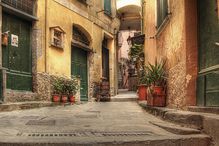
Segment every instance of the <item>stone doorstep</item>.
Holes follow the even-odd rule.
[[[189,106],[188,109],[189,111],[194,112],[201,112],[206,113],[219,114],[219,107],[203,107],[193,106]]]
[[[199,130],[191,128],[183,127],[182,126],[170,123],[164,122],[150,121],[150,123],[163,129],[164,129],[169,132],[179,135],[186,135],[195,134],[199,134],[202,132]]]
[[[48,107],[53,106],[64,105],[61,103],[45,102],[35,101],[31,101],[33,102],[22,102],[10,103],[6,103],[0,104],[0,112],[5,112],[17,110],[31,109],[35,108]]]
[[[145,109],[148,112],[152,114],[170,122],[178,124],[182,126],[196,129],[200,130],[203,129],[203,124],[202,126],[203,121],[203,117],[200,115],[196,113],[184,111],[180,111],[175,109],[171,109],[163,107],[155,107],[149,106],[144,102],[139,102],[139,105]]]
[[[122,98],[116,97],[112,97],[111,100],[111,102],[136,102],[137,100],[137,98]]]
[[[181,126],[195,129],[200,130],[205,133],[212,137],[212,138],[214,142],[215,146],[219,146],[219,115],[215,114],[210,114],[199,112],[181,111],[182,110],[171,109],[163,107],[155,107],[147,106],[146,102],[139,102],[139,105],[143,108],[148,112],[160,118],[169,122],[181,125]]]

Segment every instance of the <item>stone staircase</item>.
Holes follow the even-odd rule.
[[[148,112],[168,122],[179,125],[180,127],[168,125],[165,125],[161,123],[153,123],[153,124],[163,128],[164,129],[168,131],[173,131],[190,132],[194,133],[195,132],[199,132],[199,131],[206,134],[210,136],[213,140],[212,145],[217,146],[219,146],[219,120],[218,109],[216,108],[212,109],[209,108],[207,111],[203,112],[204,108],[193,107],[189,107],[189,111],[184,111],[160,107],[152,107],[147,105],[146,102],[139,102],[139,105]],[[209,111],[213,110],[213,112]]]
[[[138,98],[136,92],[130,91],[127,90],[129,89],[120,89],[119,92],[119,94],[113,97],[111,97],[111,102],[136,102]]]

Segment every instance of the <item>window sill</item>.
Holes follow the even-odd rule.
[[[108,18],[112,19],[113,17],[112,18],[112,13],[108,13],[104,11],[104,13]]]
[[[163,31],[169,23],[170,22],[171,14],[172,13],[168,14],[162,23],[157,29],[157,31],[155,37],[158,38]]]
[[[63,50],[64,50],[64,47],[62,46],[58,46],[54,44],[51,43],[50,45],[53,47]]]

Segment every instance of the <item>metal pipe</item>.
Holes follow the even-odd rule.
[[[47,21],[48,15],[48,0],[45,0],[45,71],[47,74],[47,33],[48,19]]]

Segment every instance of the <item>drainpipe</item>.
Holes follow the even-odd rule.
[[[144,34],[144,29],[143,31],[144,27],[144,10],[145,0],[141,0],[141,14],[142,12],[141,17],[141,33]]]
[[[47,74],[47,33],[48,19],[47,20],[48,16],[48,0],[45,0],[45,71]]]

